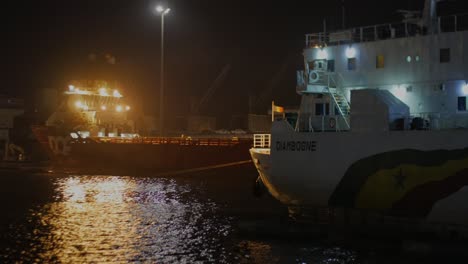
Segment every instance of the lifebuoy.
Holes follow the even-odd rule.
[[[316,83],[318,80],[319,82],[320,76],[319,72],[315,71],[316,70],[311,70],[309,73],[309,83]]]
[[[336,122],[335,118],[330,118],[329,120],[329,124],[330,128],[334,128],[336,124]]]

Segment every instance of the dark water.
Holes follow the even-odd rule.
[[[259,235],[254,232],[245,234],[240,227],[242,223],[257,220],[274,222],[286,217],[286,209],[268,196],[256,199],[252,193],[252,183],[257,173],[250,165],[170,178],[91,175],[77,175],[4,171],[0,171],[0,200],[2,216],[0,222],[0,263],[121,263],[134,262],[157,263],[388,263],[403,262],[403,258],[390,254],[376,253],[372,250],[358,250],[348,247],[330,245],[319,241]]]

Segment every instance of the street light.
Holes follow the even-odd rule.
[[[163,101],[164,95],[164,17],[169,13],[170,9],[159,5],[159,6],[156,7],[156,11],[160,14],[161,14],[161,56],[160,77],[160,121],[160,136],[163,136],[164,112],[164,99]]]

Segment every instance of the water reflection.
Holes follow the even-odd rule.
[[[147,179],[124,177],[71,176],[66,178],[59,178],[55,180],[56,192],[55,202],[45,205],[31,214],[31,220],[37,223],[32,235],[39,240],[41,246],[36,259],[49,262],[122,262],[143,261],[163,263],[209,261],[223,262],[223,255],[222,238],[230,234],[230,227],[228,223],[214,217],[217,206],[215,203],[200,202],[187,184],[178,184],[174,179]]]
[[[263,217],[261,205],[248,205],[255,198],[239,199],[248,195],[246,188],[237,186],[246,186],[244,182],[236,183],[239,178],[235,171],[223,177],[199,178],[181,177],[176,179],[162,178],[145,178],[91,175],[87,176],[28,175],[21,177],[0,178],[0,210],[6,217],[0,218],[0,248],[0,263],[122,263],[133,262],[156,263],[356,263],[356,252],[339,248],[322,248],[299,241],[285,240],[246,239],[239,235],[238,223],[247,211],[244,219],[249,219],[252,212],[254,217]],[[239,211],[225,210],[234,204]],[[278,219],[273,214],[272,221]]]

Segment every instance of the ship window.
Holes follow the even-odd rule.
[[[327,65],[327,70],[330,72],[335,72],[335,60],[328,60]]]
[[[327,115],[327,117],[330,113],[330,107],[329,103],[324,104],[322,103],[316,103],[315,106],[315,114],[316,116],[320,116]]]
[[[440,49],[440,63],[446,63],[450,62],[450,49],[448,48],[442,48],[444,49]]]
[[[466,101],[466,96],[462,96],[464,97],[458,97],[458,111],[465,111],[467,110]]]
[[[382,55],[377,55],[376,60],[376,68],[384,68],[384,56]]]
[[[356,58],[348,58],[348,69],[349,71],[353,71],[356,70]]]

